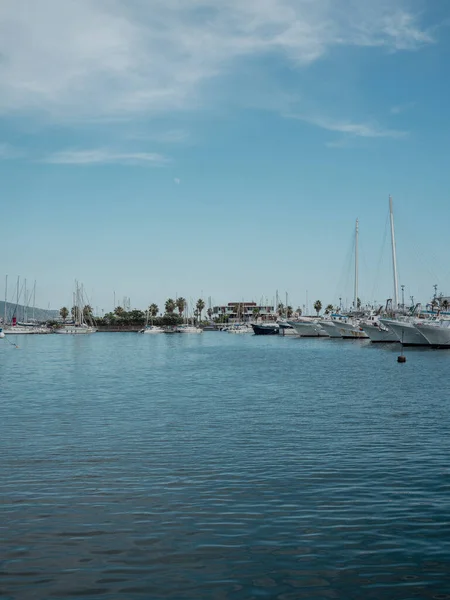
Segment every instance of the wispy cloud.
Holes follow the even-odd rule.
[[[0,143],[0,160],[10,160],[20,158],[25,154],[19,149],[14,147],[7,143]]]
[[[92,149],[88,150],[67,150],[54,153],[45,157],[42,162],[54,164],[81,165],[115,164],[151,166],[163,166],[169,162],[168,158],[157,153],[133,152],[123,153],[125,152],[116,152],[106,149]]]
[[[295,67],[305,67],[325,56],[337,45],[384,47],[389,51],[414,50],[433,42],[432,34],[422,27],[418,18],[411,9],[411,0],[342,0],[338,3],[327,0],[283,0],[182,0],[118,0],[104,1],[82,0],[21,0],[19,10],[16,0],[2,0],[0,8],[0,113],[42,112],[53,119],[107,118],[139,113],[154,114],[201,107],[204,101],[204,84],[238,67],[243,60],[272,55]]]
[[[407,103],[398,105],[391,107],[390,112],[391,114],[395,115],[400,114],[414,107],[415,106],[415,102],[409,102]]]
[[[369,138],[403,138],[408,135],[408,132],[394,129],[383,128],[373,123],[355,122],[340,120],[333,120],[328,118],[304,115],[296,115],[288,114],[287,117],[301,120],[326,130],[343,134],[350,137]],[[334,148],[343,144],[337,140],[334,144]],[[329,145],[334,143],[332,142],[326,144]]]
[[[180,185],[181,181],[181,179],[179,178],[174,178],[174,182],[176,185]]]

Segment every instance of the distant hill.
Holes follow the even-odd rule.
[[[8,302],[7,305],[7,321],[9,322],[13,316],[16,316],[18,322],[24,322],[27,317],[29,322],[33,317],[33,308],[28,306],[28,309],[21,305],[16,306],[16,304]],[[59,310],[48,310],[36,308],[34,310],[34,320],[41,321],[51,320],[59,317]],[[0,320],[4,319],[5,302],[0,300]]]

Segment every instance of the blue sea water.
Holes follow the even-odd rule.
[[[4,600],[87,598],[210,599],[437,599],[450,598],[450,352],[426,350],[407,351],[407,364],[397,364],[398,347],[378,347],[359,341],[243,336],[212,332],[201,335],[145,335],[100,333],[88,336],[22,336],[17,350],[0,339],[0,597]]]

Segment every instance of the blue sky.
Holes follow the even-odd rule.
[[[0,295],[5,274],[37,281],[37,301],[42,307],[70,304],[74,279],[82,280],[94,306],[111,311],[114,290],[118,299],[128,295],[136,308],[178,294],[188,298],[211,297],[215,303],[275,297],[275,289],[297,306],[318,298],[324,303],[352,297],[351,245],[355,218],[360,218],[360,295],[363,300],[384,302],[393,293],[386,223],[389,193],[394,197],[399,273],[407,297],[428,301],[434,284],[450,295],[450,265],[448,260],[450,85],[450,6],[445,1],[399,0],[166,0],[3,0],[0,6],[0,167],[2,222],[0,241]]]

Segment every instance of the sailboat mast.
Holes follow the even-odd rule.
[[[6,275],[5,280],[5,295],[4,314],[4,318],[3,322],[4,326],[6,326],[7,318],[7,295],[8,279],[8,275]]]
[[[390,195],[389,198],[390,224],[391,230],[391,234],[392,256],[393,267],[394,289],[394,309],[398,308],[398,284],[397,265],[396,252],[395,233],[394,226],[393,207],[393,203],[392,198]]]
[[[36,287],[36,280],[34,281],[33,294],[33,323],[35,319],[35,305]]]
[[[356,219],[355,236],[355,270],[354,293],[354,311],[357,307],[358,293],[358,274],[359,270],[358,263],[358,252],[359,230],[359,221],[360,220]]]

